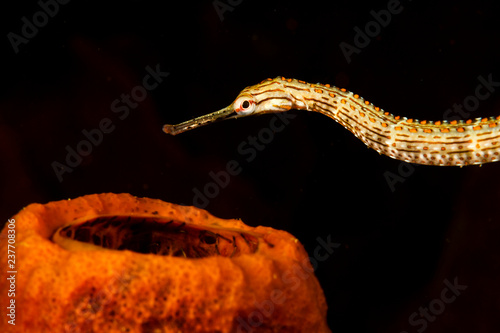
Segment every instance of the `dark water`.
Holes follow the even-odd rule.
[[[35,1],[4,5],[11,8],[2,11],[2,87],[0,102],[0,210],[4,221],[28,203],[53,201],[99,192],[125,192],[186,205],[202,206],[218,217],[243,219],[248,225],[266,225],[289,231],[300,239],[312,257],[320,239],[341,245],[317,264],[316,273],[327,297],[329,326],[335,332],[498,332],[500,304],[500,216],[500,164],[461,168],[413,166],[376,154],[333,121],[321,115],[295,111],[275,133],[268,131],[273,115],[222,122],[174,137],[162,133],[163,123],[176,123],[228,106],[242,88],[278,75],[346,87],[393,114],[435,120],[457,115],[453,104],[462,105],[470,118],[500,114],[500,87],[492,84],[488,98],[473,99],[483,80],[500,82],[500,6],[495,1],[371,1],[217,1],[190,2],[125,1],[110,3],[73,1],[52,9],[52,17],[37,16],[39,28],[23,31],[30,38],[12,40],[11,32],[21,37],[24,17],[31,22],[41,6]],[[358,31],[369,31],[364,39]],[[238,174],[228,172],[237,165]]]

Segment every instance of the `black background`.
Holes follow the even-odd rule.
[[[327,296],[329,325],[334,332],[499,332],[500,303],[500,216],[500,163],[461,168],[450,167],[410,166],[377,154],[332,120],[318,114],[290,111],[297,115],[251,162],[238,152],[238,146],[268,126],[272,115],[218,123],[173,137],[162,133],[162,124],[179,122],[226,107],[244,87],[278,75],[340,86],[357,93],[391,113],[421,119],[441,120],[445,111],[474,93],[480,75],[500,82],[500,5],[494,1],[401,1],[403,8],[348,64],[339,46],[342,41],[353,45],[356,26],[362,29],[373,19],[369,11],[386,9],[389,1],[233,1],[234,6],[220,18],[211,1],[122,1],[118,2],[72,1],[60,7],[58,13],[15,53],[7,37],[8,32],[21,33],[23,15],[31,20],[40,7],[36,1],[6,2],[1,14],[0,175],[0,214],[4,221],[29,203],[68,199],[91,193],[124,192],[192,206],[195,188],[202,190],[211,181],[210,172],[221,172],[232,159],[241,164],[242,171],[211,199],[205,209],[221,218],[241,218],[249,225],[265,225],[288,231],[298,237],[311,256],[318,243],[317,236],[342,244],[315,272]],[[67,145],[73,148],[84,138],[82,131],[97,128],[102,118],[110,118],[115,127],[71,173],[65,173],[60,183],[51,165],[55,161],[65,163]],[[122,120],[109,107],[113,101],[142,83],[146,66],[157,67],[170,75]],[[445,278],[468,287],[425,328],[409,324],[409,315],[440,297]],[[500,92],[495,91],[470,117],[499,115]],[[404,176],[392,192],[383,174],[388,172]]]

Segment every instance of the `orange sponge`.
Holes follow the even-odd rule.
[[[1,236],[0,259],[1,267],[7,267],[7,260],[9,229],[15,230],[11,249],[15,250],[15,273],[10,281],[3,277],[0,283],[0,297],[2,310],[14,303],[13,317],[2,314],[0,321],[0,331],[5,332],[278,332],[330,332],[326,323],[326,304],[324,295],[310,265],[307,254],[297,239],[288,233],[267,227],[250,227],[238,220],[225,220],[214,217],[204,210],[172,204],[158,200],[134,197],[128,194],[94,194],[71,200],[29,205],[12,218],[16,221],[3,228]],[[14,295],[7,296],[14,285]]]

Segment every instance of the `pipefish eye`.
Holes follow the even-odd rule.
[[[249,115],[254,112],[256,108],[256,104],[252,97],[250,96],[241,96],[236,99],[233,105],[234,105],[234,110],[237,114],[238,115]]]

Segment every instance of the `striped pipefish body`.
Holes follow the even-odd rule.
[[[304,81],[282,77],[277,77],[243,89],[233,103],[224,109],[175,125],[164,125],[163,130],[167,133],[173,135],[220,120],[267,113],[282,112],[294,109],[318,112],[332,118],[351,132],[369,147],[392,158],[412,163],[443,166],[464,166],[498,161],[500,157],[500,117],[480,118],[455,121],[427,121],[395,116],[374,105],[357,94],[326,84],[311,84]]]

